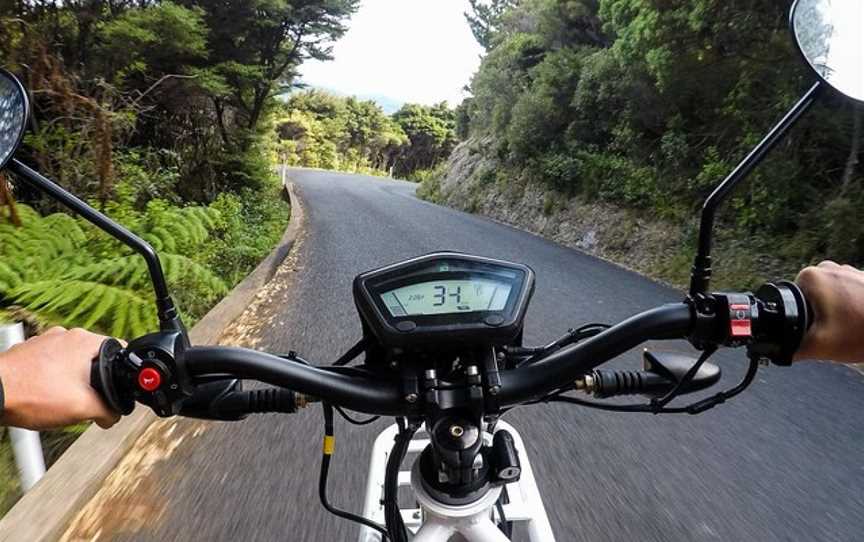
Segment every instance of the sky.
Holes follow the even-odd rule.
[[[446,100],[456,106],[464,96],[463,88],[479,65],[482,48],[476,43],[463,16],[468,7],[468,0],[363,0],[358,11],[349,22],[349,30],[333,47],[334,60],[325,62],[308,61],[300,67],[302,83],[348,95],[355,95],[365,98],[384,97],[400,102],[432,104]]]

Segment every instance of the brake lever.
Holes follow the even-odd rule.
[[[678,396],[680,392],[688,386],[695,376],[705,363],[718,349],[712,346],[705,349],[696,362],[692,365],[681,379],[676,383],[675,387],[659,399],[655,398],[651,400],[651,408],[658,412],[676,397]],[[719,380],[719,367],[717,377]]]

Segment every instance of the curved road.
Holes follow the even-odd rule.
[[[804,364],[791,369],[768,368],[745,396],[698,417],[654,417],[642,414],[615,414],[562,406],[527,407],[509,414],[507,419],[522,429],[559,541],[862,540],[864,523],[864,376],[846,367]],[[416,200],[413,184],[349,175],[296,169],[291,173],[307,213],[305,233],[251,322],[247,323],[237,341],[270,351],[295,350],[320,363],[331,360],[359,338],[360,331],[351,295],[351,279],[359,272],[434,250],[449,249],[528,263],[537,272],[538,286],[527,318],[526,343],[545,343],[575,324],[595,321],[613,322],[657,304],[681,299],[681,294],[628,271],[529,234],[477,217]],[[326,514],[317,502],[317,478],[320,458],[321,416],[316,407],[292,417],[263,416],[232,424],[179,423],[173,433],[186,436],[167,458],[158,461],[136,491],[141,495],[135,509],[115,513],[143,515],[136,521],[106,522],[101,537],[116,540],[247,540],[338,541],[355,539],[357,527]],[[330,479],[331,501],[360,511],[367,458],[375,432],[337,424],[337,449]],[[741,375],[742,355],[720,356],[726,379]]]

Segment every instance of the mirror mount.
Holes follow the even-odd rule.
[[[179,332],[186,336],[186,332],[169,293],[163,270],[156,251],[145,241],[47,178],[27,166],[13,157],[6,167],[21,178],[24,182],[65,206],[128,247],[145,259],[154,290],[161,332]]]
[[[771,150],[781,141],[788,132],[821,95],[825,86],[821,81],[817,81],[806,93],[771,130],[765,137],[713,191],[704,202],[701,215],[697,251],[692,268],[689,295],[694,298],[708,293],[712,272],[711,252],[713,237],[713,232],[717,209],[728,197],[732,190],[760,164]]]

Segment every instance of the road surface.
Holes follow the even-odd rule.
[[[560,541],[861,540],[864,534],[864,376],[846,367],[806,364],[790,369],[763,369],[751,390],[737,400],[696,418],[606,413],[559,405],[526,407],[506,417],[520,429],[529,449],[553,526]],[[240,341],[268,351],[295,350],[320,364],[334,359],[361,336],[351,294],[351,279],[359,272],[435,250],[448,249],[527,263],[537,272],[538,286],[527,318],[526,343],[544,343],[574,325],[589,322],[613,322],[658,304],[681,299],[680,293],[608,263],[492,221],[417,200],[412,184],[358,176],[296,169],[291,174],[306,210],[305,234],[261,309],[260,321],[248,324]],[[235,541],[240,540],[338,541],[355,539],[357,527],[326,514],[318,504],[317,485],[322,427],[318,407],[292,417],[269,415],[238,423],[209,425],[181,422],[173,431],[186,437],[149,470],[134,510],[115,511],[114,515],[135,514],[138,520],[105,521],[101,539],[130,541],[175,540]],[[360,511],[368,456],[374,431],[337,424],[337,449],[330,479],[331,501],[355,511]],[[726,377],[740,376],[744,361],[739,353],[720,357]]]

